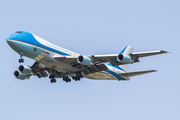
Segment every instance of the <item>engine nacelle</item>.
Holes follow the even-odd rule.
[[[90,58],[86,56],[80,55],[79,57],[78,55],[77,62],[84,65],[91,65],[92,63]]]
[[[20,65],[19,67],[19,71],[25,75],[30,75],[32,71],[32,69],[31,68],[25,65]]]
[[[126,64],[131,63],[131,57],[125,54],[120,54],[116,57],[118,58],[116,59],[122,63],[128,63]]]
[[[15,78],[18,79],[23,80],[27,78],[27,75],[24,74],[16,70],[14,73]]]

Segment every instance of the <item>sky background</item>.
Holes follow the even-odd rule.
[[[0,119],[3,120],[90,120],[172,120],[180,120],[180,93],[179,64],[180,57],[179,53],[180,35],[180,0],[152,0],[148,1],[142,0],[66,0],[4,0],[0,0],[0,52],[1,56],[0,69]],[[132,77],[130,81],[97,81],[84,79],[79,82],[73,81],[67,84],[61,79],[57,79],[57,84],[51,84],[48,78],[39,79],[33,76],[30,80],[22,81],[14,78],[13,73],[21,64],[17,62],[20,56],[9,47],[5,40],[7,36],[19,30],[30,32],[43,38],[54,44],[84,55],[101,54],[117,54],[127,45],[134,47],[134,52],[139,52],[155,50],[165,50],[172,53],[149,57],[140,59],[141,62],[129,66],[129,71],[136,71],[153,69],[158,70],[158,72],[140,76]],[[25,57],[24,65],[32,65],[35,61]]]

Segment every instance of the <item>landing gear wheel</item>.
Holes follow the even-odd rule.
[[[53,79],[53,82],[56,83],[56,79]]]
[[[83,75],[80,75],[80,78],[83,78]]]
[[[79,75],[83,74],[82,73],[82,71],[79,71]]]
[[[76,71],[76,75],[80,74],[79,73],[79,71]]]
[[[53,79],[54,77],[55,79],[55,75],[51,75]]]
[[[51,78],[50,82],[53,83],[53,80]]]
[[[80,76],[76,77],[79,79],[76,79],[80,81]]]
[[[75,81],[79,80],[78,79],[78,76],[75,76]]]
[[[68,82],[71,82],[71,79],[69,77]]]
[[[56,79],[51,79],[50,82],[52,83],[56,83]]]
[[[23,63],[24,61],[24,59],[22,57],[20,60],[19,58],[19,63]]]

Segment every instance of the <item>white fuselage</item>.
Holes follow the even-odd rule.
[[[76,53],[66,49],[60,47],[53,44],[33,34],[25,32],[22,32],[22,34],[20,33],[16,33],[11,35],[6,39],[8,43],[17,53],[21,54],[22,52],[23,56],[25,56],[35,60],[40,63],[48,67],[49,68],[59,71],[63,73],[68,73],[66,72],[74,71],[74,72],[79,70],[78,68],[74,67],[73,66],[54,59],[55,56],[61,57],[68,56],[78,56],[81,54]],[[109,64],[105,64],[109,70],[105,71],[98,72],[86,75],[84,77],[91,79],[104,80],[118,80],[122,79],[127,80],[130,78],[124,78],[117,74],[122,73],[126,72],[124,71],[119,69]]]

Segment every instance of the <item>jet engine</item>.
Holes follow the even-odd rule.
[[[77,62],[83,65],[91,65],[92,63],[90,58],[86,56],[80,55],[79,57],[78,55]]]
[[[25,65],[20,65],[19,67],[19,71],[24,74],[26,75],[30,75],[30,74],[32,71],[33,70],[29,67]]]
[[[23,80],[27,78],[27,75],[24,74],[19,72],[19,71],[16,70],[14,73],[15,78],[18,79]]]
[[[28,75],[30,75],[32,71],[33,70],[29,67],[25,65],[20,65],[19,68],[19,70],[16,70],[14,73],[15,78],[22,80],[27,79],[28,79]]]
[[[119,54],[117,57],[117,59],[119,62],[128,64],[131,63],[131,57],[125,54]]]

